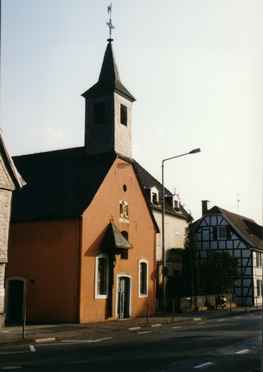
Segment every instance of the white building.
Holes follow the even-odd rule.
[[[187,212],[176,197],[167,189],[165,189],[165,249],[167,273],[167,279],[170,281],[169,288],[173,287],[177,287],[181,285],[180,277],[182,273],[182,255],[180,254],[180,250],[184,250],[187,235],[187,231],[189,224],[192,220],[192,216]],[[161,284],[162,240],[162,208],[161,203],[162,199],[162,184],[157,180],[146,170],[139,164],[134,161],[134,166],[139,180],[144,191],[145,197],[151,208],[156,222],[160,232],[156,236],[156,251],[157,273],[157,297],[159,297],[158,293],[161,288]]]

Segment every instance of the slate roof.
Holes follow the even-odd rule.
[[[53,151],[14,157],[14,163],[20,169],[27,181],[27,185],[18,193],[14,193],[12,213],[12,222],[64,218],[72,218],[80,216],[90,203],[110,168],[116,158],[116,154],[112,153],[107,153],[95,156],[88,156],[84,147]]]
[[[98,155],[88,155],[84,147],[73,148],[46,152],[13,157],[14,162],[24,174],[27,180],[27,184],[20,193],[15,192],[13,196],[12,211],[12,222],[26,222],[38,220],[50,220],[72,218],[79,217],[89,205],[107,174],[114,161],[117,157],[130,162],[134,167],[134,161],[124,158],[114,152],[111,152]],[[145,198],[149,212],[157,232],[159,231],[151,209]]]
[[[206,215],[217,214],[221,214],[229,223],[239,236],[245,240],[250,246],[263,250],[263,226],[257,224],[254,220],[244,216],[236,214],[224,209],[217,206],[215,206],[207,211]],[[202,217],[196,221],[192,226],[193,232],[197,229],[203,218]]]
[[[111,249],[130,249],[131,245],[128,240],[124,237],[118,228],[114,223],[110,222],[106,229],[101,245],[103,250],[107,252],[109,251],[109,247]]]
[[[146,189],[150,189],[150,188],[154,187],[158,190],[160,197],[162,194],[162,184],[155,178],[143,167],[138,162],[134,160],[133,163],[137,176],[145,193],[146,193]],[[192,221],[192,216],[184,209],[182,205],[181,204],[179,210],[176,210],[170,206],[166,204],[166,208],[165,206],[166,213],[185,219],[188,221]],[[152,208],[159,211],[161,210],[161,205],[159,205],[151,204],[151,208]],[[165,195],[168,196],[172,197],[173,195],[166,187],[165,189]],[[150,202],[150,200],[147,201]]]
[[[3,139],[1,132],[0,133],[0,152],[6,168],[10,176],[14,183],[17,188],[22,188],[26,183],[25,181],[20,174],[15,166],[15,165],[11,157],[8,152]]]
[[[135,101],[134,97],[121,82],[118,70],[113,53],[111,40],[109,40],[104,56],[103,62],[98,82],[90,88],[84,93],[81,95],[86,98],[90,97],[88,96],[101,95],[107,93],[116,92],[125,97],[131,101]]]

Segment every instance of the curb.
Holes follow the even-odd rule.
[[[145,320],[141,319],[136,323],[136,319],[125,327],[119,327],[117,322],[108,328],[108,333],[111,334],[121,329],[127,332],[133,332],[152,329],[167,326],[165,325],[181,326],[195,324],[199,322],[213,321],[219,318],[226,318],[242,315],[256,313],[260,312],[260,309],[253,309],[246,311],[242,310],[238,311],[217,313],[213,314],[192,314],[192,316],[187,317],[183,317],[178,316],[178,320],[176,316],[168,316],[161,318],[154,317],[151,319]],[[65,335],[63,331],[59,332],[56,337],[52,336],[56,333],[55,327],[51,332],[50,336],[41,337],[41,327],[38,332],[36,331],[34,336],[31,334],[34,333],[29,331],[29,333],[24,340],[14,334],[12,338],[8,339],[4,339],[0,341],[0,348],[3,346],[12,344],[37,343],[35,344],[47,343],[51,343],[59,340],[62,338],[68,338],[66,330],[68,328],[65,328]],[[84,329],[83,328],[90,329],[88,324],[80,328],[76,327],[75,333],[73,337],[78,337],[78,329]],[[106,333],[107,327],[103,328],[103,333]],[[94,328],[94,332],[96,328],[100,329],[100,326]]]

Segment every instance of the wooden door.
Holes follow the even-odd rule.
[[[130,278],[126,277],[121,277],[119,278],[118,289],[118,315],[119,319],[123,319],[131,317],[130,316]]]

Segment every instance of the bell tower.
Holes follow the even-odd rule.
[[[136,100],[125,87],[120,80],[118,69],[114,57],[112,45],[111,31],[113,27],[110,15],[110,19],[107,24],[109,27],[110,33],[98,81],[82,95],[85,99],[85,146],[88,154],[96,154],[114,151],[116,153],[124,156],[130,158],[132,157],[132,137],[131,133],[132,117],[132,103]]]

